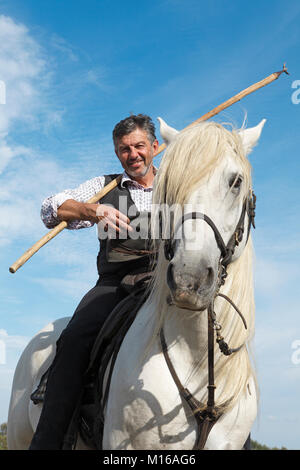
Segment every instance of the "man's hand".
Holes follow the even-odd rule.
[[[96,213],[98,220],[103,226],[106,231],[113,233],[117,232],[118,233],[127,233],[125,232],[134,230],[129,225],[130,221],[128,217],[113,207],[101,204],[99,204],[97,208]]]
[[[87,220],[93,223],[101,223],[105,228],[105,230],[109,230],[113,232],[130,231],[134,230],[129,225],[130,221],[128,217],[113,207],[102,204],[92,203],[83,203],[70,199],[69,199],[60,206],[57,212],[58,217],[63,221],[82,220]]]

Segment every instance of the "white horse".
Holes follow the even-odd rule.
[[[208,370],[208,313],[215,314],[214,325],[216,329],[221,325],[221,334],[230,347],[238,350],[226,357],[214,343],[215,403],[220,415],[205,439],[204,449],[241,449],[249,434],[257,413],[257,391],[256,380],[249,354],[249,345],[254,333],[254,304],[252,270],[252,245],[249,230],[251,219],[248,209],[251,192],[251,167],[246,156],[258,142],[265,120],[254,128],[231,131],[213,122],[201,123],[178,133],[161,120],[161,134],[168,145],[155,182],[153,202],[161,207],[176,207],[171,243],[160,242],[158,260],[149,297],[140,309],[121,346],[113,371],[105,414],[103,449],[139,449],[184,450],[193,449],[199,432],[194,415],[179,390],[162,351],[160,333],[163,329],[169,358],[183,387],[187,388],[198,402],[205,405],[207,401]],[[69,319],[62,319],[48,326],[31,341],[21,357],[15,372],[8,418],[8,445],[10,449],[27,449],[30,443],[39,418],[40,406],[30,403],[30,395],[54,357],[56,341]],[[229,261],[225,285],[221,283],[222,263],[226,256],[224,250],[236,236],[239,240]],[[223,297],[216,297],[218,292],[230,298],[243,314],[247,329],[234,309]],[[190,214],[181,219],[180,208]],[[191,213],[201,214],[195,218],[190,217]],[[178,231],[183,232],[183,237],[176,237]]]

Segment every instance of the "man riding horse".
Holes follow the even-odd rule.
[[[146,250],[142,251],[140,240],[130,239],[131,249],[140,251],[141,255],[122,259],[115,256],[112,262],[110,255],[112,250],[128,240],[133,229],[129,223],[142,213],[151,213],[152,188],[156,170],[153,165],[153,157],[159,145],[155,135],[155,127],[150,117],[140,114],[130,116],[118,123],[113,130],[113,138],[116,154],[124,170],[121,181],[116,188],[102,198],[101,203],[93,204],[84,202],[98,192],[117,175],[107,175],[94,178],[82,184],[76,189],[64,191],[43,201],[41,214],[43,221],[48,228],[54,227],[63,220],[68,222],[68,229],[78,229],[98,224],[98,233],[106,234],[101,241],[97,262],[99,278],[95,286],[83,297],[70,321],[58,340],[56,354],[49,373],[43,407],[39,422],[30,446],[28,450],[53,450],[62,449],[65,435],[83,386],[83,377],[89,363],[90,353],[98,333],[112,310],[127,294],[119,287],[125,275],[142,273],[150,271],[151,255]]]

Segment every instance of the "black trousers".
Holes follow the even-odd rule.
[[[50,369],[42,412],[38,425],[30,446],[28,450],[62,450],[63,440],[84,384],[84,374],[89,364],[90,353],[98,333],[109,314],[119,301],[125,297],[125,293],[119,288],[120,282],[118,278],[111,278],[104,281],[100,281],[84,296],[67,326],[63,331],[57,343],[56,355]]]

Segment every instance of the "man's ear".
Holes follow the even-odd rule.
[[[159,143],[157,139],[156,138],[152,144],[152,146],[154,153],[156,153],[159,147]]]

